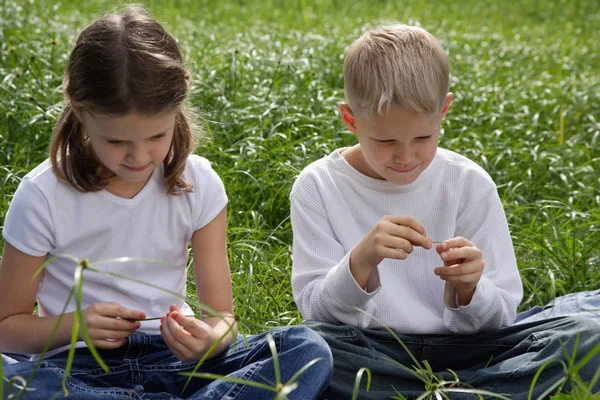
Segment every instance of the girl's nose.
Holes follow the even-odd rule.
[[[146,154],[145,146],[141,145],[132,145],[128,153],[129,158],[136,166],[140,166],[145,165],[146,159],[147,159]]]

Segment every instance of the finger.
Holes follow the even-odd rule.
[[[161,333],[165,341],[169,347],[174,353],[185,354],[189,352],[187,348],[180,342],[176,335],[178,331],[183,329],[180,327],[174,326],[167,321],[171,318],[164,317],[160,319],[163,321],[161,325]]]
[[[482,260],[482,253],[478,248],[474,247],[462,247],[460,248],[453,248],[448,250],[441,253],[440,256],[445,262],[452,262],[456,260]],[[457,263],[465,262],[461,261]]]
[[[411,228],[421,235],[426,235],[425,229],[414,217],[405,215],[392,215],[384,217],[384,218],[397,225],[407,226]]]
[[[138,329],[142,324],[138,321],[132,321],[118,318],[102,316],[102,315],[93,314],[87,316],[86,321],[88,328],[93,329],[102,329],[120,331],[129,331]]]
[[[146,315],[143,311],[130,309],[123,306],[114,302],[109,303],[99,303],[98,306],[99,306],[98,313],[105,316],[130,320],[138,320],[145,319]]]
[[[179,360],[184,361],[184,359],[182,358],[184,351],[180,344],[177,343],[172,336],[168,331],[168,329],[165,324],[161,324],[160,329],[162,337],[165,342],[169,348],[173,353]]]
[[[463,237],[458,236],[450,239],[444,240],[441,244],[445,249],[456,248],[467,247],[471,247],[475,245],[470,241]]]
[[[407,258],[408,257],[408,253],[404,250],[400,248],[382,247],[380,251],[380,256],[384,258],[403,260]]]
[[[460,264],[456,264],[449,266],[442,267],[438,267],[434,269],[434,273],[439,276],[444,276],[444,277],[464,275],[476,273],[481,274],[483,270],[483,263],[479,260],[475,260],[467,262]]]
[[[194,317],[188,317],[180,313],[171,313],[171,316],[175,322],[182,326],[185,331],[190,333],[192,339],[206,340],[210,338],[212,331],[212,327],[205,322]]]
[[[403,239],[407,241],[411,244],[420,246],[428,249],[432,247],[431,240],[426,236],[425,236],[413,228],[409,226],[399,225],[392,225],[390,229],[390,235]]]
[[[166,319],[166,324],[169,328],[174,338],[186,348],[187,350],[192,351],[198,347],[199,339],[193,336],[191,332],[185,328],[183,324],[185,319],[185,323],[188,329],[193,328],[197,332],[205,336],[201,330],[192,326],[193,324],[189,322],[191,319],[184,316],[179,313],[175,312],[169,314]]]
[[[127,341],[125,339],[121,340],[116,340],[112,341],[106,340],[92,340],[93,345],[97,348],[104,349],[115,349],[120,347],[124,345]]]
[[[395,236],[385,236],[381,241],[381,246],[385,248],[389,248],[394,249],[401,250],[408,254],[413,252],[414,248],[410,241],[406,239]]]
[[[440,276],[441,279],[445,281],[456,283],[470,284],[474,286],[478,283],[481,277],[480,273],[471,273],[473,274],[453,275]]]
[[[188,358],[197,358],[204,354],[217,339],[213,337],[212,333],[213,333],[212,327],[203,321],[193,317],[190,318],[176,312],[171,314],[167,320],[171,319],[173,323],[180,325],[182,329],[174,333],[176,337],[188,350]]]
[[[89,336],[95,339],[102,339],[121,340],[129,336],[135,332],[135,330],[126,330],[128,331],[121,330],[117,330],[95,329],[88,329]]]

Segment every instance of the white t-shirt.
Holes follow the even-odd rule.
[[[74,282],[73,277],[76,265],[71,259],[59,257],[65,255],[88,259],[93,267],[149,283],[182,296],[186,295],[188,245],[194,232],[211,222],[227,204],[227,198],[222,181],[212,169],[208,160],[193,154],[187,160],[183,178],[193,184],[193,192],[176,195],[167,194],[163,183],[164,178],[162,165],[156,169],[145,187],[132,199],[118,197],[105,190],[82,194],[68,184],[57,179],[47,159],[24,177],[15,194],[6,216],[3,234],[5,240],[20,251],[33,256],[58,256],[45,268],[37,294],[39,316],[54,316],[60,314]],[[149,318],[162,316],[168,312],[170,304],[177,304],[185,315],[192,312],[183,299],[155,288],[115,276],[106,276],[89,270],[84,272],[83,303],[84,308],[99,302],[114,301],[128,308],[144,311]],[[160,320],[143,322],[139,332],[149,334],[159,334]],[[121,257],[132,257],[145,259],[131,262],[109,261]],[[67,313],[75,310],[74,298],[67,307]]]
[[[306,167],[296,180],[291,193],[291,220],[294,234],[293,245],[292,287],[295,300],[305,319],[347,324],[365,328],[388,327],[405,334],[428,334],[465,333],[499,328],[513,323],[523,291],[505,215],[495,184],[486,172],[475,163],[453,152],[439,148],[432,163],[412,184],[398,185],[361,174],[344,159],[338,150]],[[441,241],[458,236],[466,237],[482,250],[485,267],[471,303],[467,306],[458,306],[455,301],[456,292],[451,283],[446,283],[433,273],[433,269],[444,264],[433,247],[430,251],[417,246],[406,260],[385,259],[371,273],[366,288],[360,288],[350,272],[349,257],[353,248],[384,215],[411,215],[421,223],[432,240]]]

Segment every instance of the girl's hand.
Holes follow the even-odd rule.
[[[180,361],[196,361],[200,359],[219,338],[219,337],[212,327],[206,323],[193,317],[185,317],[176,306],[172,305],[169,313],[165,316],[161,317],[161,330],[162,336],[168,346]],[[207,358],[215,357],[219,352],[215,349]]]
[[[101,302],[93,305],[83,310],[83,314],[88,332],[94,345],[99,348],[106,349],[114,349],[122,346],[127,341],[124,339],[134,333],[142,324],[138,320],[147,318],[144,312],[134,310],[126,308],[115,302]],[[83,340],[80,334],[80,340]]]
[[[436,246],[436,250],[444,262],[444,267],[438,267],[434,269],[434,273],[442,279],[446,281],[452,282],[457,291],[459,301],[461,305],[468,305],[471,301],[478,283],[481,277],[484,267],[484,263],[481,250],[476,247],[473,243],[462,237],[458,237],[444,241]]]
[[[358,284],[363,288],[366,283],[371,270],[381,263],[384,258],[399,259],[406,259],[413,250],[413,246],[417,245],[429,249],[432,247],[431,241],[426,235],[424,227],[414,218],[410,216],[398,215],[392,215],[390,216],[384,216],[355,247],[352,252],[350,258],[350,269]]]

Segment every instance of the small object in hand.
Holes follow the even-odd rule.
[[[151,317],[153,318],[137,319],[125,319],[128,321],[133,322],[140,321],[145,322],[143,321],[159,320],[162,318],[160,317]],[[187,317],[194,317],[194,315],[184,315]]]

